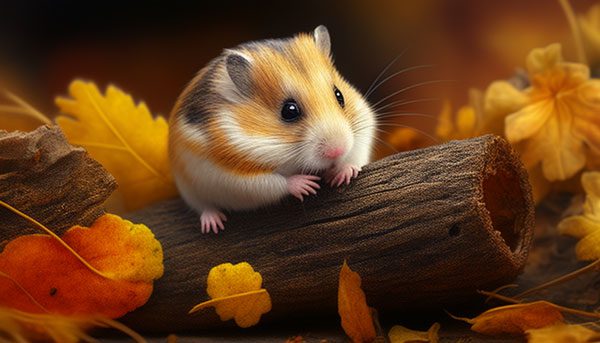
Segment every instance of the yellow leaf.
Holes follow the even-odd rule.
[[[135,104],[130,96],[114,86],[108,86],[105,95],[101,94],[94,83],[74,80],[68,90],[72,98],[58,97],[56,103],[65,115],[57,116],[56,121],[72,144],[82,146],[114,176],[119,184],[119,191],[122,195],[127,210],[134,210],[156,201],[172,197],[177,194],[170,170],[168,158],[168,125],[163,117],[153,117],[144,103]]]
[[[96,341],[85,332],[85,331],[94,327],[109,327],[114,328],[128,335],[136,342],[146,342],[141,336],[121,323],[99,316],[65,316],[54,314],[36,314],[19,311],[14,309],[4,308],[0,307],[0,337],[6,339],[10,342],[24,342],[45,340],[50,340],[55,342],[74,343],[82,341],[91,342]]]
[[[559,44],[552,44],[544,48],[531,51],[526,60],[531,86],[520,92],[504,82],[502,88],[495,89],[495,97],[504,101],[495,101],[494,110],[507,111],[505,119],[505,137],[514,145],[518,144],[518,150],[525,165],[530,168],[540,164],[545,178],[552,182],[571,178],[587,164],[588,151],[600,151],[600,120],[597,115],[600,110],[600,102],[596,101],[600,92],[600,80],[591,79],[588,66],[582,64],[563,62]]]
[[[424,342],[437,343],[439,339],[438,336],[438,332],[440,328],[440,323],[434,323],[428,331],[418,331],[412,330],[402,326],[396,325],[392,327],[388,334],[391,343],[399,343],[420,342]]]
[[[582,174],[581,181],[586,195],[586,199],[583,208],[583,213],[580,215],[568,217],[564,219],[558,224],[558,228],[561,233],[573,236],[580,239],[576,247],[576,255],[579,260],[596,260],[600,259],[600,172],[587,172]]]
[[[197,305],[192,308],[189,313],[193,313],[202,309],[213,306],[222,321],[233,319],[239,327],[246,328],[255,325],[259,322],[261,316],[271,310],[271,299],[266,289],[261,288],[262,284],[262,276],[257,272],[255,272],[251,265],[246,262],[242,262],[235,265],[229,263],[225,263],[212,268],[209,273],[207,280],[207,293],[212,300],[207,301]]]
[[[472,325],[471,330],[480,333],[489,335],[510,334],[522,334],[527,330],[541,328],[552,325],[563,323],[564,319],[560,308],[553,304],[545,301],[536,301],[536,302],[503,306],[494,308],[486,311],[473,319],[456,317],[452,317],[466,322]]]
[[[600,333],[596,331],[587,328],[581,325],[567,325],[562,324],[558,325],[543,328],[526,330],[528,343],[574,343],[597,342],[600,340]]]
[[[370,342],[375,339],[376,333],[371,312],[366,302],[366,297],[361,287],[361,279],[358,274],[350,269],[344,260],[339,277],[338,302],[338,312],[341,318],[342,327],[348,336],[355,342]]]

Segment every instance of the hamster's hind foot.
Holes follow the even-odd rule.
[[[289,193],[302,201],[304,196],[308,196],[310,194],[316,194],[318,189],[320,189],[320,185],[316,182],[320,180],[320,176],[310,175],[294,175],[287,178],[287,188]]]
[[[344,165],[333,168],[325,172],[325,181],[333,187],[338,187],[344,183],[347,185],[350,183],[351,179],[357,177],[362,168],[349,164],[344,164]]]
[[[212,230],[216,234],[221,230],[225,230],[223,222],[227,220],[226,216],[220,211],[213,208],[208,208],[203,210],[200,217],[201,231],[203,233],[208,233]]]

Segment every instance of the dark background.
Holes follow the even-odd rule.
[[[336,63],[342,74],[363,92],[390,60],[407,49],[391,71],[422,64],[436,64],[434,68],[425,68],[405,73],[382,86],[370,100],[374,102],[379,98],[409,85],[430,80],[449,79],[454,81],[420,87],[401,95],[407,99],[426,97],[447,97],[456,107],[465,104],[469,87],[485,88],[493,79],[509,77],[531,49],[557,41],[563,43],[566,58],[575,56],[567,22],[557,2],[545,0],[529,1],[516,0],[492,1],[463,0],[457,1],[431,0],[405,1],[263,1],[168,1],[94,1],[84,2],[50,1],[30,2],[12,0],[0,4],[0,86],[19,95],[48,115],[55,115],[54,96],[66,93],[69,82],[78,77],[95,81],[101,89],[111,82],[132,94],[135,100],[145,100],[154,113],[168,114],[177,96],[196,71],[223,49],[250,40],[287,36],[325,24],[330,30]],[[402,118],[398,121],[430,130],[436,124],[432,118]],[[421,103],[404,109],[438,115],[440,104]],[[572,1],[577,12],[584,13],[594,1]]]

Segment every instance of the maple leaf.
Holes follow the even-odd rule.
[[[226,263],[213,267],[210,271],[207,280],[207,292],[211,300],[199,304],[193,307],[189,312],[190,314],[208,307],[214,307],[221,320],[224,321],[234,319],[238,326],[245,328],[255,325],[259,322],[261,316],[271,310],[271,299],[266,289],[262,288],[262,276],[257,272],[255,272],[251,265],[246,262],[242,262],[235,265],[230,263]]]
[[[530,169],[539,164],[546,179],[550,181],[564,180],[573,176],[585,166],[587,155],[600,153],[600,120],[596,114],[600,111],[600,81],[590,79],[590,72],[588,66],[581,64],[564,62],[561,53],[561,45],[552,44],[544,48],[532,50],[526,60],[527,69],[531,86],[521,91],[505,81],[496,81],[495,91],[488,101],[494,105],[489,108],[502,112],[513,110],[507,113],[505,119],[505,137],[517,148],[526,167]]]
[[[572,343],[576,342],[580,343],[593,342],[598,342],[600,339],[600,332],[589,329],[581,325],[570,325],[560,324],[538,329],[531,329],[526,331],[528,343]]]
[[[136,225],[117,216],[107,214],[96,220],[90,228],[76,226],[66,231],[60,239],[55,235],[26,235],[20,236],[7,243],[0,255],[0,293],[0,305],[32,313],[47,312],[66,315],[76,314],[98,314],[111,318],[116,318],[144,304],[152,292],[152,281],[163,274],[162,249],[148,228],[143,225]],[[42,225],[35,221],[36,225]]]
[[[561,233],[573,236],[580,239],[576,246],[576,255],[579,260],[596,260],[600,259],[600,172],[587,172],[582,174],[581,179],[582,186],[586,194],[586,199],[583,208],[583,214],[565,218],[558,224],[558,228]]]
[[[0,337],[6,338],[12,342],[46,341],[50,339],[55,342],[68,343],[74,343],[82,341],[91,342],[96,341],[86,333],[86,330],[95,327],[108,327],[116,329],[128,335],[136,342],[146,342],[141,336],[129,328],[122,324],[113,320],[95,315],[93,316],[73,316],[69,317],[60,315],[44,313],[44,314],[29,313],[7,308],[0,307]]]
[[[412,330],[402,326],[396,325],[392,327],[388,334],[391,343],[413,343],[422,342],[437,343],[439,339],[438,334],[440,327],[440,323],[434,323],[428,331],[418,331]]]
[[[462,320],[472,325],[471,330],[480,333],[489,335],[510,334],[523,334],[527,330],[541,328],[565,322],[560,307],[545,301],[538,301],[530,303],[509,305],[497,307],[489,310],[472,319],[457,317],[450,315],[455,319]]]
[[[172,197],[177,194],[170,170],[168,156],[168,124],[163,117],[153,117],[144,103],[135,104],[130,96],[114,86],[108,86],[105,95],[101,94],[94,83],[75,80],[69,86],[71,98],[57,97],[56,103],[65,115],[58,116],[55,121],[62,129],[71,144],[82,146],[114,176],[120,186],[119,191],[123,198],[126,210],[134,210],[156,201]]]
[[[376,337],[376,333],[371,312],[366,302],[366,297],[361,287],[361,279],[358,273],[352,271],[344,260],[339,276],[338,301],[338,312],[341,318],[341,325],[347,335],[351,338],[353,342],[372,342]]]

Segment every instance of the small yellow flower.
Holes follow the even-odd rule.
[[[463,139],[475,137],[481,135],[482,115],[482,91],[475,89],[471,89],[469,94],[470,96],[470,104],[460,107],[453,117],[452,106],[449,101],[444,101],[439,117],[438,124],[435,132],[437,137],[444,141],[459,139]]]
[[[534,49],[526,59],[526,64],[531,86],[521,91],[504,81],[498,81],[491,85],[486,98],[486,110],[500,113],[508,111],[505,121],[505,136],[520,151],[522,160],[528,169],[533,169],[536,165],[541,164],[543,175],[550,181],[564,180],[573,176],[585,166],[588,153],[600,153],[600,81],[590,79],[589,68],[582,64],[563,62],[560,44],[553,44],[544,48]]]

